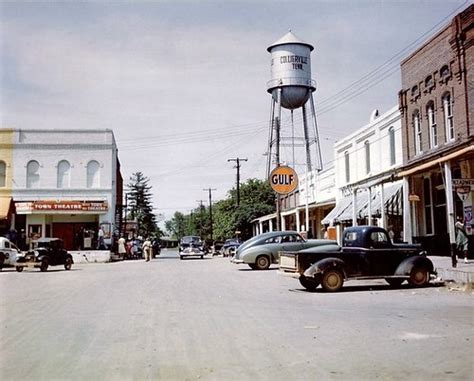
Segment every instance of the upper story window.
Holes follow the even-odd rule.
[[[349,157],[349,153],[347,150],[344,154],[345,166],[345,178],[347,183],[351,182],[350,181],[350,170]]]
[[[450,93],[446,93],[442,98],[445,130],[445,138],[446,142],[449,142],[454,140],[454,134],[453,111],[453,107]]]
[[[431,91],[434,87],[434,81],[433,76],[429,75],[425,80],[425,88],[427,92]]]
[[[370,145],[369,141],[365,141],[364,145],[365,151],[366,172],[366,174],[370,173],[371,169],[370,160]]]
[[[435,148],[438,146],[437,127],[436,120],[436,116],[433,102],[429,102],[427,106],[427,117],[429,130],[430,138],[430,148]]]
[[[414,138],[415,140],[415,155],[418,155],[422,153],[422,131],[421,126],[420,115],[418,111],[416,111],[413,115]]]
[[[390,127],[388,131],[389,137],[390,160],[390,165],[395,165],[396,160],[396,156],[395,137],[395,131],[394,127]]]
[[[447,82],[450,76],[450,72],[449,67],[448,65],[444,65],[440,70],[440,82]]]
[[[94,160],[91,160],[87,165],[87,188],[95,188],[99,187],[100,183],[100,166],[98,162]]]
[[[0,161],[0,187],[6,187],[6,164],[4,161]]]
[[[70,186],[70,165],[68,161],[64,160],[63,160],[58,163],[57,172],[57,188],[69,188]]]
[[[411,92],[411,96],[416,98],[419,94],[419,87],[416,85],[412,87]]]
[[[26,184],[27,188],[35,188],[39,187],[40,181],[40,176],[39,172],[40,166],[38,162],[34,160],[28,162],[27,167],[27,180]]]

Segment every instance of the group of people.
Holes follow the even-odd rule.
[[[147,238],[142,242],[141,237],[127,241],[122,235],[118,240],[118,253],[120,257],[125,258],[138,258],[143,256],[146,261],[150,261],[154,256],[159,254],[160,250],[160,246],[159,241],[155,239]]]

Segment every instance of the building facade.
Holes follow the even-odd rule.
[[[13,207],[13,214],[7,219],[11,230],[18,234],[18,241],[24,240],[23,244],[40,237],[58,237],[63,239],[67,249],[88,249],[97,247],[97,234],[100,227],[104,233],[105,244],[109,244],[114,231],[120,227],[121,219],[122,179],[115,140],[112,130],[13,130],[1,129],[0,133],[3,151],[0,160],[0,170],[4,161],[6,169],[4,186],[0,188],[3,199],[10,199]]]
[[[399,105],[402,117],[403,169],[398,175],[404,181],[404,240],[410,242],[421,242],[433,253],[448,254],[455,241],[455,230],[454,226],[456,219],[464,219],[466,230],[472,235],[472,214],[474,175],[474,133],[471,123],[473,119],[474,85],[473,71],[474,67],[474,6],[472,5],[452,19],[451,23],[401,63],[402,89],[399,93]],[[456,195],[462,191],[462,196]]]

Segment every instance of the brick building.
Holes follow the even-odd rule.
[[[399,105],[402,116],[403,166],[398,175],[404,181],[404,240],[410,242],[414,241],[423,242],[429,249],[440,254],[449,254],[451,244],[455,243],[455,231],[454,224],[457,218],[463,217],[469,234],[472,234],[472,217],[473,195],[470,179],[474,179],[474,132],[472,127],[474,94],[474,28],[474,6],[472,5],[457,16],[442,30],[401,63],[402,89],[399,93]],[[460,183],[455,179],[465,179],[468,188],[464,201],[457,195],[456,186]]]

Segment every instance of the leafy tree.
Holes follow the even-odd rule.
[[[145,236],[158,233],[155,217],[153,213],[151,186],[149,184],[149,179],[140,172],[133,173],[127,186],[128,188],[129,203],[128,203],[130,218],[136,220],[138,224],[138,235]]]
[[[189,217],[187,217],[180,212],[176,211],[172,219],[165,222],[165,227],[168,233],[174,238],[179,239],[186,234],[187,230],[187,225],[189,221]]]

